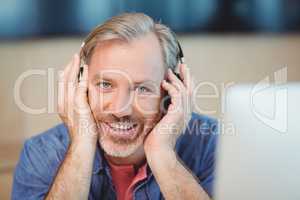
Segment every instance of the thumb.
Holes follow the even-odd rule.
[[[90,112],[90,108],[88,102],[88,98],[87,94],[88,90],[88,69],[87,65],[84,65],[83,68],[83,72],[82,76],[79,77],[79,81],[76,93],[76,98],[75,100],[76,104],[76,108],[79,109],[80,113],[84,112],[85,114],[87,111]]]

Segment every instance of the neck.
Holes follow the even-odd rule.
[[[116,165],[134,165],[135,168],[138,168],[144,164],[146,159],[145,154],[143,147],[139,147],[136,152],[126,157],[117,157],[111,156],[105,153],[105,156],[109,161],[110,162]]]

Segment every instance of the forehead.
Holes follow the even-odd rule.
[[[115,71],[119,71],[126,74],[133,80],[141,81],[144,79],[150,79],[154,81],[161,81],[164,76],[165,70],[163,62],[163,58],[161,48],[157,37],[151,33],[146,35],[128,42],[117,40],[104,41],[97,45],[95,48],[89,64],[89,76],[93,77],[103,72],[108,71],[112,72]]]

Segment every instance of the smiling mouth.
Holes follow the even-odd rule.
[[[114,138],[118,139],[131,140],[135,138],[136,135],[137,137],[138,131],[138,124],[130,123],[111,123],[103,122],[102,121],[101,126],[105,134],[108,134]]]

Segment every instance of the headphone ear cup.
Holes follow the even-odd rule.
[[[166,95],[162,98],[162,100],[160,104],[160,109],[161,113],[166,114],[168,110],[168,108],[171,103],[171,98],[168,94]]]
[[[168,94],[166,90],[166,94],[162,99],[160,105],[160,109],[161,113],[166,114],[168,110],[168,108],[171,103],[171,98]],[[175,70],[172,70],[177,77],[182,81],[179,74],[175,72],[173,71]]]
[[[182,80],[179,74],[175,72],[174,71],[175,76],[180,80],[182,81]]]

